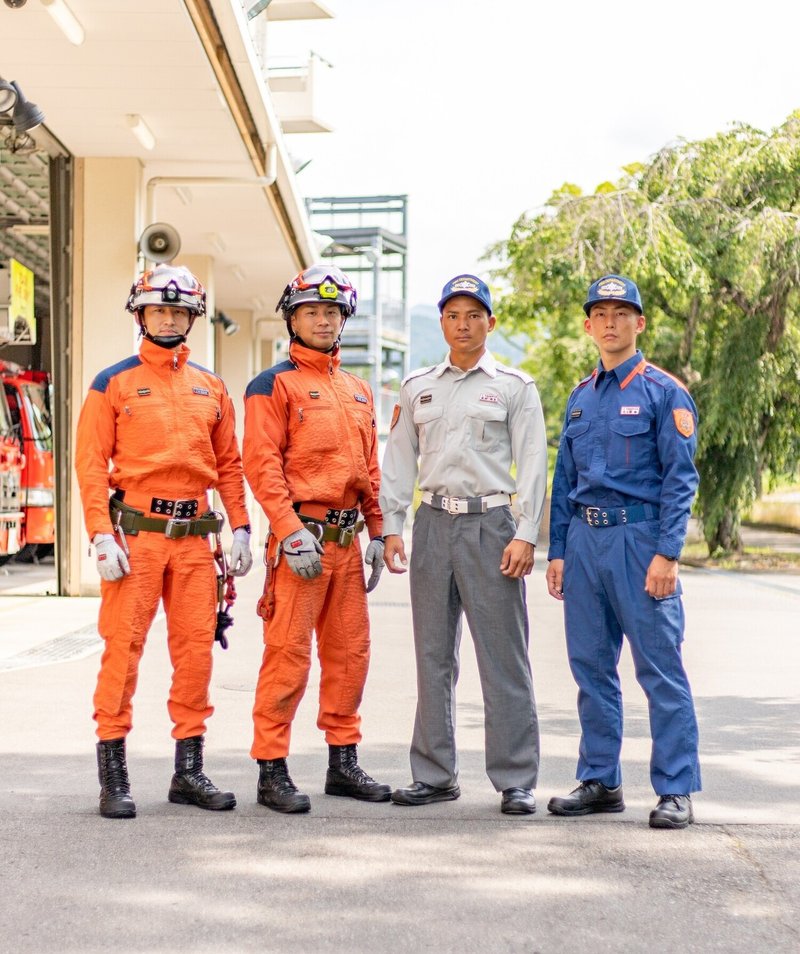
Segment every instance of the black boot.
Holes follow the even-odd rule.
[[[224,792],[218,789],[203,772],[203,736],[196,736],[186,739],[176,741],[175,764],[175,773],[172,779],[168,795],[169,801],[178,804],[189,804],[213,811],[233,809],[237,803],[233,792]]]
[[[127,768],[124,738],[97,742],[97,752],[98,772],[101,789],[99,806],[101,815],[106,818],[132,818],[136,816],[136,808],[131,796]]]
[[[341,746],[329,745],[329,764],[324,792],[329,795],[353,797],[357,799],[377,802],[389,800],[391,792],[390,786],[376,782],[359,766],[357,758],[357,748],[355,744]]]
[[[289,775],[285,757],[271,760],[258,760],[259,770],[259,777],[257,789],[257,799],[258,803],[279,812],[286,813],[295,813],[308,812],[310,808],[310,800],[308,796],[298,790]]]

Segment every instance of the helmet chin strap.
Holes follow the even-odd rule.
[[[182,335],[161,335],[153,336],[146,328],[143,316],[139,314],[140,335],[158,346],[165,349],[171,350],[186,342],[189,333],[193,325],[196,316],[192,315],[186,333]]]

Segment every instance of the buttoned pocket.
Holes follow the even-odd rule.
[[[576,466],[580,468],[588,468],[590,456],[589,448],[590,438],[589,432],[591,421],[578,419],[568,423],[565,433],[565,438],[569,445],[572,457]]]
[[[620,418],[609,423],[609,435],[608,458],[609,464],[612,468],[625,470],[638,468],[648,465],[653,460],[655,449],[655,442],[650,436],[652,420],[648,417],[637,416],[629,418]]]
[[[420,453],[425,454],[438,451],[443,443],[446,423],[443,416],[445,408],[435,405],[420,405],[414,408],[413,417],[419,436]]]
[[[508,436],[506,407],[493,405],[482,405],[476,408],[471,408],[467,415],[469,438],[469,445],[476,450],[485,451],[495,450]]]

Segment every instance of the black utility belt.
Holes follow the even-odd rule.
[[[293,504],[293,508],[299,516],[302,509],[318,511],[312,516],[307,513],[303,515],[303,519],[314,520],[323,524],[336,526],[345,529],[355,526],[360,516],[358,508],[345,509],[325,508],[324,505],[312,504],[306,504],[299,502]],[[326,509],[323,516],[322,509]]]
[[[353,526],[345,527],[329,523],[298,513],[299,518],[307,529],[316,537],[319,542],[333,542],[342,547],[350,546],[358,535],[364,528],[365,520],[358,520]]]
[[[625,525],[659,518],[659,508],[650,504],[639,504],[617,508],[589,506],[579,504],[575,508],[576,514],[580,520],[593,527],[602,528],[610,526]]]
[[[113,497],[108,501],[112,523],[115,529],[119,528],[126,534],[134,536],[141,531],[164,534],[168,539],[177,539],[188,536],[206,536],[212,533],[219,533],[224,525],[224,517],[215,511],[210,511],[196,518],[185,518],[173,517],[169,519],[163,519],[145,516],[143,512],[132,507]]]

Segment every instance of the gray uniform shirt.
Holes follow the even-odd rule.
[[[531,376],[498,363],[487,350],[474,368],[464,372],[446,360],[439,365],[414,372],[401,383],[399,413],[391,429],[383,461],[380,498],[384,535],[401,534],[418,475],[421,490],[447,496],[472,497],[501,493],[516,494],[520,518],[515,538],[536,544],[546,496],[547,454],[544,420],[538,392]],[[516,463],[517,480],[510,475],[512,459]]]

